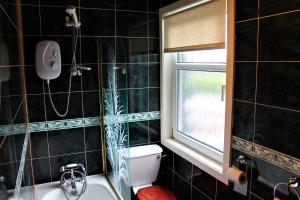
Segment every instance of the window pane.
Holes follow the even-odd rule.
[[[196,71],[179,69],[178,72],[178,123],[178,132],[193,139],[209,146],[219,151],[223,152],[225,115],[225,94],[226,72],[218,72]]]
[[[206,50],[196,51],[182,52],[178,52],[177,55],[177,62],[180,63],[211,63],[209,62],[218,63],[226,63],[226,49],[215,49],[213,50]]]

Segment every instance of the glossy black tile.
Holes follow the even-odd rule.
[[[155,37],[159,38],[159,15],[157,14],[148,14],[149,22],[148,21],[149,25],[149,35],[147,36],[151,37]]]
[[[85,130],[85,141],[86,151],[90,151],[97,150],[101,149],[101,141],[100,128],[99,126],[95,126],[93,127],[86,127]]]
[[[35,132],[31,133],[31,138],[32,154],[32,158],[37,158],[48,157],[48,148],[47,133],[45,132]]]
[[[129,140],[130,146],[135,146],[139,145],[148,144],[149,143],[148,132],[148,122],[146,121],[142,121],[144,122],[130,122],[129,125]]]
[[[99,92],[97,91],[93,92],[83,92],[83,101],[84,117],[95,117],[100,115],[100,109],[99,96]]]
[[[2,97],[1,100],[2,100],[1,105],[2,103],[1,107],[0,112],[1,110],[0,120],[0,124],[3,125],[8,125],[20,123],[24,123],[23,112],[22,105],[23,107],[23,97],[19,96],[10,96],[6,97]]]
[[[216,178],[213,177],[208,174],[197,167],[193,165],[193,169],[192,184],[194,187],[201,191],[205,194],[211,198],[214,198],[216,191],[216,185],[217,181]]]
[[[149,87],[160,87],[160,67],[159,63],[150,63],[149,66]]]
[[[148,67],[147,63],[143,64],[129,64],[127,68],[128,70],[128,87],[131,88],[143,88],[148,87]]]
[[[149,91],[149,111],[159,111],[160,109],[160,89],[158,88],[150,88]]]
[[[252,141],[253,137],[254,123],[254,113],[255,105],[251,103],[242,102],[238,101],[234,101],[234,121],[232,133],[235,136],[245,139],[249,141]]]
[[[86,168],[85,155],[84,153],[77,153],[75,154],[60,156],[52,157],[50,158],[51,170],[52,181],[57,181],[60,179],[60,175],[59,171],[60,167],[64,166],[65,165],[74,163],[81,164],[83,164]]]
[[[82,94],[79,92],[75,92],[70,94],[69,110],[68,111],[67,115],[63,118],[58,116],[55,112],[50,101],[49,95],[46,95],[46,100],[47,120],[49,121],[53,120],[70,119],[77,118],[81,118],[83,117],[82,108]],[[53,103],[56,109],[61,113],[65,113],[67,107],[68,93],[56,93],[51,95],[52,97]]]
[[[7,80],[2,82],[1,83],[1,89],[4,92],[5,96],[16,95],[21,95],[21,91],[20,86],[21,86],[20,81],[20,68],[18,67],[10,67],[7,73],[9,73],[9,74],[5,80]]]
[[[119,11],[117,11],[116,16],[116,35],[119,36],[139,37],[147,37],[148,24],[147,23],[147,13],[139,12]]]
[[[300,118],[300,114],[297,112],[271,108],[257,105],[256,119],[255,142],[262,145],[286,154],[297,157],[300,157],[300,154],[298,150],[298,145],[300,141],[300,137],[298,133],[300,129],[299,122]]]
[[[5,141],[3,141],[4,137],[5,136],[1,136],[0,139],[1,143],[3,142],[3,145],[0,152],[0,162],[1,164],[11,162],[17,161],[18,160],[17,153],[15,149],[15,140],[14,136],[7,136],[5,139]],[[4,175],[3,173],[2,175]]]
[[[256,61],[257,39],[257,20],[252,20],[254,21],[250,21],[236,24],[236,42],[235,59],[238,61]]]
[[[85,151],[84,146],[84,137],[83,128],[79,128],[75,129],[70,129],[53,131],[49,132],[48,138],[50,155],[53,156],[68,154],[73,153],[83,152]]]
[[[238,21],[250,19],[257,18],[258,16],[258,0],[250,0],[246,1],[242,0],[236,0],[236,21]]]
[[[88,152],[86,153],[87,165],[87,174],[90,175],[100,174],[103,173],[102,162],[102,154],[101,150],[99,151]]]
[[[286,183],[291,177],[295,177],[296,175],[288,172],[264,161],[256,158],[255,157],[253,162],[254,162],[253,166],[256,168],[258,176],[257,177],[253,177],[252,180],[251,191],[263,199],[273,199],[273,187],[278,183]],[[278,187],[278,189],[276,193],[279,198],[282,199],[297,199],[294,195],[290,194],[286,187],[282,186],[284,187]]]
[[[236,62],[235,65],[235,75],[234,94],[234,98],[237,99],[241,100],[254,102],[255,95],[256,75],[256,63],[254,62],[248,63],[240,62]]]
[[[137,63],[148,62],[148,39],[146,38],[130,38],[118,37],[117,40],[116,46],[117,50],[116,54],[116,61],[119,63]]]
[[[300,95],[299,93],[300,85],[299,81],[300,77],[300,68],[299,70],[300,64],[298,63],[260,63],[259,70],[258,82],[257,97],[257,102],[260,103],[275,106],[299,110],[300,108],[299,103]]]
[[[157,0],[153,1],[148,1],[148,11],[151,12],[158,12],[160,7],[161,7],[161,0]]]
[[[129,89],[128,94],[128,109],[129,113],[147,112],[148,110],[148,89]]]
[[[300,2],[296,0],[283,1],[269,0],[260,0],[260,15],[263,16],[275,14],[296,10],[300,9]]]
[[[2,177],[3,175],[6,179],[6,185],[7,189],[13,189],[15,187],[16,179],[18,171],[18,168],[16,164],[14,163],[10,163],[12,164],[1,164],[0,167],[0,172]]]
[[[82,87],[83,91],[99,90],[99,82],[100,80],[98,74],[98,66],[95,64],[86,64],[88,65],[83,65],[91,68],[91,71],[82,71]]]
[[[196,188],[194,187],[192,187],[192,198],[190,199],[195,200],[209,200],[212,199],[207,196],[202,192]]]
[[[102,59],[102,63],[113,63],[114,59],[115,59],[114,55],[115,43],[115,39],[112,37],[82,37],[81,40],[81,62],[84,63],[101,63],[101,60],[98,60],[98,54]],[[97,43],[98,41],[98,46],[99,48],[97,50]]]
[[[81,9],[80,12],[82,26],[81,27],[81,35],[86,36],[111,36],[115,35],[115,13],[113,10],[109,10],[89,9]],[[101,24],[97,25],[98,21]]]
[[[31,19],[29,20],[23,20],[23,34],[26,35],[39,35],[41,34],[40,19],[40,11],[38,6],[22,5],[22,17],[25,19]],[[53,15],[52,16],[53,18]]]
[[[160,120],[153,120],[149,121],[149,132],[150,142],[152,143],[161,141],[160,140]]]
[[[174,171],[177,173],[188,182],[191,183],[192,175],[192,164],[186,160],[176,154],[174,154]]]
[[[154,183],[157,185],[159,185],[169,189],[170,191],[174,191],[174,175],[173,173],[170,169],[166,168],[164,170],[160,170],[157,181]]]
[[[18,48],[17,36],[11,36],[2,35],[2,39],[0,43],[1,45],[1,51],[4,56],[6,54],[3,52],[7,52],[8,61],[4,61],[7,63],[3,63],[6,65],[11,66],[18,66],[20,65],[19,60],[19,56],[18,51],[16,51]]]
[[[298,44],[300,44],[300,38],[294,36],[300,32],[300,21],[298,20],[300,16],[300,12],[294,12],[296,13],[291,13],[283,15],[275,16],[277,17],[264,18],[260,20],[260,30],[259,49],[260,47],[259,54],[259,59],[267,61],[284,61],[288,60],[290,61],[294,60],[299,61],[300,55],[300,49]]]
[[[187,200],[191,199],[191,188],[192,186],[179,176],[175,174],[174,175],[174,191],[177,200]]]
[[[161,0],[161,7],[163,7],[173,3],[179,0]]]
[[[50,164],[49,159],[50,158],[46,158],[42,159],[37,159],[33,160],[33,165],[35,181],[35,184],[40,184],[44,183],[51,182]]]
[[[107,89],[124,89],[128,87],[127,81],[128,77],[127,78],[128,70],[128,65],[126,64],[106,64],[108,65],[103,65],[102,69],[103,77],[102,76],[103,82],[103,88]],[[114,78],[116,83],[115,87],[112,85]]]
[[[160,62],[160,56],[159,58],[160,53],[159,46],[159,39],[157,39],[149,38],[149,62],[158,62],[156,63]]]
[[[29,67],[25,67],[26,77],[27,94],[40,94],[44,93],[43,88],[43,79],[39,78],[36,71],[36,67],[34,66],[27,66]]]
[[[82,7],[85,8],[89,8],[106,9],[114,9],[115,7],[115,1],[108,0],[96,1],[85,0],[81,0],[80,3],[81,9]]]
[[[64,8],[64,7],[68,5],[72,5],[78,7],[79,5],[79,1],[77,0],[50,0],[52,1],[46,0],[40,0],[40,4],[42,5],[53,6],[60,6]],[[36,0],[25,0],[27,3],[27,1],[30,2],[35,2],[36,4]]]
[[[2,7],[5,11],[7,14],[7,15],[2,11],[0,12],[1,26],[1,33],[4,35],[17,35],[17,31],[15,26],[16,22],[16,13],[15,6],[13,5],[7,4],[3,4]]]
[[[173,163],[174,157],[174,153],[170,150],[162,145],[159,145],[162,147],[163,151],[163,155],[164,155],[166,156],[162,158],[161,163],[161,169],[164,170],[168,168],[168,169],[173,170],[174,168],[174,161]]]
[[[119,9],[123,10],[140,11],[147,11],[147,0],[131,1],[133,0],[116,0],[116,8]]]
[[[44,98],[48,98],[48,96],[44,96],[44,94],[41,94],[37,95],[27,95],[28,102],[29,120],[31,122],[41,122],[46,121],[46,114],[44,102]]]
[[[41,8],[40,6],[41,16],[41,33],[44,35],[72,35],[72,31],[73,31],[71,27],[66,27],[65,22],[65,15],[66,17],[65,7],[56,7],[42,6]],[[38,10],[38,7],[35,8]]]

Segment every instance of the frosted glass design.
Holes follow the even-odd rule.
[[[121,102],[122,101],[118,89],[116,70],[117,70],[114,66],[110,66],[108,80],[108,85],[109,89],[104,92],[104,107],[106,123],[105,127],[106,145],[107,158],[109,162],[110,168],[108,174],[109,177],[116,189],[121,195],[124,200],[130,200],[131,196],[129,166],[129,150],[128,146],[129,142],[128,137],[128,130],[126,127],[126,122],[122,122],[115,120],[115,117],[120,116],[126,112],[126,110]]]
[[[224,72],[191,71],[187,70],[178,70],[178,93],[177,98],[178,104],[178,121],[177,125],[179,134],[182,134],[197,141],[207,145],[223,153],[223,146],[225,115],[225,93],[226,73]]]

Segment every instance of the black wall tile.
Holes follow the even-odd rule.
[[[97,91],[93,92],[84,92],[83,95],[83,102],[84,116],[87,117],[95,117],[100,115],[100,107],[99,96],[99,92]]]
[[[35,178],[35,184],[40,184],[44,183],[51,182],[50,164],[49,159],[47,158],[45,159],[39,159],[33,160],[33,166]]]
[[[92,152],[88,152],[86,153],[87,163],[87,173],[88,175],[101,174],[103,173],[102,160],[102,152],[100,151],[94,151]]]
[[[259,48],[260,46],[259,55],[259,59],[267,61],[292,61],[294,60],[299,61],[300,57],[300,37],[295,37],[300,31],[300,20],[299,22],[300,12],[291,13],[274,17],[266,18],[260,20],[260,29]]]
[[[242,62],[236,62],[235,65],[235,75],[234,94],[234,98],[236,99],[253,102],[255,97],[256,76],[256,63],[254,62],[246,63]]]
[[[248,22],[240,23],[236,24],[236,40],[235,59],[238,61],[256,61],[257,38],[257,20],[253,20]]]
[[[116,35],[119,36],[139,37],[147,37],[147,30],[148,32],[147,23],[147,14],[142,12],[134,12],[122,11],[118,11],[116,14],[116,23],[117,30]]]
[[[85,130],[85,140],[86,150],[89,151],[97,150],[101,149],[101,141],[100,128],[99,126],[95,126],[93,127],[86,127]]]
[[[161,141],[160,140],[160,120],[153,120],[149,121],[149,132],[150,142],[152,143]]]
[[[47,121],[46,120],[46,113],[44,103],[44,98],[44,94],[40,94],[38,95],[27,95],[28,101],[29,120],[31,122]],[[47,99],[48,97],[49,96],[45,96]]]
[[[99,90],[99,82],[100,80],[98,74],[98,65],[92,64],[88,64],[83,66],[90,67],[91,69],[91,71],[82,71],[82,86],[83,91]]]
[[[192,185],[196,188],[201,191],[205,194],[211,198],[214,198],[216,191],[216,185],[217,181],[216,179],[200,169],[193,165],[193,170]]]
[[[176,174],[174,174],[174,191],[177,200],[186,200],[191,199],[191,185],[188,183],[186,181]]]
[[[160,87],[160,67],[159,63],[150,63],[149,66],[149,87]]]
[[[114,9],[115,7],[115,2],[110,0],[95,1],[85,0],[81,0],[80,2],[80,6],[86,8],[92,8],[109,9]]]
[[[140,11],[147,11],[147,0],[132,1],[130,0],[117,0],[116,3],[116,8],[119,9],[123,10]]]
[[[254,113],[255,105],[251,103],[247,103],[238,101],[234,101],[234,122],[232,132],[233,135],[247,140],[250,141],[252,141],[253,136],[254,124]]]
[[[39,8],[38,6],[34,6],[22,5],[22,17],[26,19],[31,19],[29,20],[23,20],[23,34],[26,35],[40,35],[41,31],[40,22],[40,13]],[[59,20],[62,21],[64,20]],[[53,15],[52,16],[53,18]]]
[[[116,46],[117,50],[116,54],[116,61],[119,63],[137,63],[148,62],[148,42],[147,38],[130,38],[118,37],[117,39]]]
[[[148,130],[148,123],[147,121],[145,122],[130,122],[129,125],[129,140],[130,146],[134,146],[147,144],[149,143]]]
[[[295,157],[300,157],[300,154],[298,150],[298,145],[300,141],[300,137],[298,133],[300,128],[299,126],[300,114],[297,112],[272,108],[263,106],[257,106],[255,138],[255,142],[264,146],[268,147]]]
[[[258,0],[250,0],[246,1],[242,0],[236,0],[236,21],[238,21],[250,19],[257,18],[258,16]]]
[[[81,35],[94,36],[111,36],[115,35],[115,12],[111,10],[107,10],[89,9],[81,9],[80,11],[82,27],[81,25]]]
[[[300,9],[300,2],[296,0],[283,1],[271,0],[260,0],[260,15],[263,16],[275,14],[291,11],[295,10]]]
[[[43,132],[33,132],[35,133],[31,133],[30,140],[31,138],[32,154],[32,158],[37,158],[48,157],[48,147],[47,134]]]
[[[129,89],[128,94],[128,109],[129,113],[147,112],[148,110],[148,89]]]
[[[128,68],[128,87],[131,88],[143,88],[148,87],[148,67],[147,63],[143,64],[129,64],[127,70]]]
[[[190,163],[186,160],[176,154],[174,154],[174,171],[177,173],[188,182],[190,183],[192,178],[192,164]]]
[[[300,87],[299,78],[300,80],[300,68],[299,70],[300,64],[298,63],[260,63],[259,70],[258,82],[257,97],[257,102],[260,103],[275,106],[299,110],[300,108],[299,103],[300,95],[299,91]]]
[[[160,89],[158,88],[150,88],[149,91],[149,111],[159,111],[160,109]]]
[[[54,156],[73,153],[83,152],[85,151],[84,144],[84,137],[83,128],[78,128],[76,129],[70,129],[54,131],[49,132],[48,141],[49,139],[49,146],[50,156]]]

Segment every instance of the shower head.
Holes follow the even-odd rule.
[[[65,12],[66,10],[66,12],[69,16],[66,17],[66,26],[71,27],[79,28],[81,25],[81,24],[78,20],[76,12],[76,7],[71,5],[69,5],[68,7],[67,5]],[[70,18],[71,16],[71,20]]]

